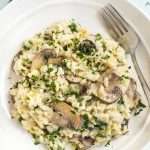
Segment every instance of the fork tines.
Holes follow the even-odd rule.
[[[127,32],[128,32],[128,24],[124,19],[119,13],[111,4],[106,4],[108,5],[104,7],[103,10],[103,16],[108,26],[112,27],[111,28],[118,38],[122,36]]]

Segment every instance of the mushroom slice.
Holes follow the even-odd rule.
[[[67,75],[65,76],[67,80],[71,83],[79,83],[83,80],[81,78],[74,75]]]
[[[84,149],[86,149],[92,146],[92,144],[93,146],[95,141],[92,137],[88,136],[82,137],[82,136],[74,134],[76,135],[72,136],[76,139],[77,139],[84,145]]]
[[[89,136],[84,136],[86,137],[81,137],[80,140],[86,148],[87,148],[93,145],[95,141],[94,139]]]
[[[141,100],[141,96],[137,90],[134,95],[134,100],[137,101]]]
[[[56,57],[56,55],[54,51],[55,50],[49,49],[45,49],[41,51],[36,55],[35,56],[33,59],[31,69],[39,69],[42,65],[49,64],[57,64],[61,63],[61,62],[63,58],[59,56],[60,57]]]
[[[113,86],[112,88],[106,89],[106,94],[107,92],[106,97],[104,97],[101,99],[108,103],[113,103],[120,99],[120,98],[122,95],[122,90],[117,86]]]
[[[55,103],[54,106],[54,110],[62,115],[68,122],[67,126],[70,126],[74,128],[80,128],[82,125],[82,119],[79,114],[76,113],[71,106],[66,103],[62,102],[57,102],[59,103]]]
[[[64,57],[59,57],[55,58],[49,58],[48,60],[48,64],[60,64],[62,62],[63,58]]]
[[[64,127],[68,126],[69,122],[68,120],[64,119],[64,117],[62,115],[55,112],[53,112],[52,118],[50,120],[51,122],[59,126],[60,127]]]
[[[130,82],[128,88],[126,92],[126,96],[127,95],[129,99],[133,100],[135,98],[137,91],[136,92],[137,86],[136,81],[132,78],[130,78]]]
[[[91,89],[93,89],[92,92],[93,95],[97,97],[102,101],[105,103],[110,104],[116,102],[122,95],[122,91],[120,87],[120,81],[118,76],[113,73],[112,73],[108,79],[108,81],[107,86],[102,84],[103,83],[99,83],[93,84],[91,85]]]
[[[117,86],[113,86],[111,87],[110,87],[106,89],[104,89],[103,93],[101,93],[101,89],[97,88],[97,94],[95,96],[99,98],[99,99],[105,103],[110,104],[115,102],[122,96],[122,92],[120,88]]]

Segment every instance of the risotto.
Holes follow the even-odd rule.
[[[16,75],[19,77],[15,84],[11,87],[10,92],[12,100],[11,114],[14,119],[18,120],[23,127],[33,136],[35,144],[43,144],[47,150],[65,150],[66,144],[70,144],[72,148],[78,150],[90,148],[92,145],[109,142],[114,138],[127,133],[128,131],[128,124],[131,117],[135,115],[138,115],[145,106],[141,101],[140,94],[137,92],[135,80],[130,75],[130,67],[127,63],[124,49],[116,42],[110,39],[105,39],[99,33],[95,34],[90,33],[87,29],[83,27],[74,20],[68,20],[54,24],[23,43],[18,53],[14,58],[13,63],[13,69]]]

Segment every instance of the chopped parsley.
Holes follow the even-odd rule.
[[[54,141],[55,139],[59,134],[60,128],[58,128],[58,129],[50,133],[48,133],[47,137],[50,141]]]
[[[106,144],[105,143],[105,147],[107,147],[111,145],[111,140],[108,140]]]
[[[23,121],[21,120],[25,120],[21,117],[23,116],[19,116],[18,121],[21,122]]]
[[[81,117],[83,117],[83,126],[81,126],[85,129],[87,129],[89,124],[89,119],[87,114],[85,114]]]
[[[53,38],[52,35],[48,34],[50,33],[45,33],[43,38],[45,39],[43,40],[51,40],[52,42]]]
[[[81,59],[85,58],[84,57],[84,54],[80,52],[77,52],[77,56]]]
[[[124,119],[121,125],[121,130],[124,130],[125,127],[129,128],[128,127],[129,120],[128,119]]]
[[[129,79],[129,76],[125,75],[123,75],[119,78],[122,80],[127,79]]]
[[[36,134],[32,134],[32,136],[34,140],[34,144],[36,145],[40,144],[39,138]]]
[[[111,57],[108,55],[106,55],[101,58],[103,59],[109,59]]]
[[[77,32],[78,30],[77,31],[77,26],[73,21],[68,27],[70,28],[71,32]]]
[[[76,51],[77,47],[78,49],[79,42],[80,42],[78,38],[74,38],[72,39],[73,47],[73,51]]]
[[[105,41],[101,41],[102,47],[104,52],[105,51],[107,50],[106,42]]]
[[[50,85],[50,89],[53,91],[56,91],[56,85],[54,81],[52,81]]]
[[[128,69],[131,69],[131,66],[128,66]]]
[[[72,45],[73,44],[69,43],[65,45],[64,44],[63,49],[64,51],[68,51],[68,50]]]
[[[135,116],[140,114],[142,112],[140,111],[144,111],[142,110],[147,106],[141,102],[141,101],[140,99],[136,107],[137,108],[134,114]]]
[[[95,127],[99,129],[99,130],[103,130],[106,129],[107,125],[107,123],[103,121],[98,119],[95,117],[96,124],[93,126]]]
[[[102,39],[102,38],[101,34],[97,33],[95,36],[96,39],[94,40],[98,41]]]
[[[52,67],[48,67],[47,73],[51,73],[53,70],[53,68]]]
[[[121,97],[117,103],[120,105],[124,105],[125,104],[122,96]]]
[[[33,82],[37,81],[38,79],[38,77],[34,75],[32,75],[31,78]]]

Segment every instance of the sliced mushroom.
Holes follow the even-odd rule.
[[[101,91],[101,87],[99,88],[98,86],[96,93],[95,95],[94,93],[95,96],[99,98],[99,99],[105,103],[110,104],[116,102],[121,97],[122,93],[121,89],[119,87],[115,86],[111,87],[110,87],[106,89],[105,88],[102,94]]]
[[[139,101],[141,98],[141,96],[137,90],[134,95],[134,99],[135,101]]]
[[[136,81],[132,78],[131,77],[130,82],[128,88],[126,92],[126,94],[129,98],[133,100],[137,92],[136,93],[137,86]]]
[[[70,126],[77,129],[78,127],[79,129],[82,125],[82,119],[79,114],[75,112],[71,106],[66,103],[62,102],[58,102],[60,103],[55,103],[54,106],[54,110],[62,115],[62,116],[66,121],[67,119],[66,123],[67,122],[66,126],[67,126],[71,127]]]
[[[51,117],[51,122],[59,126],[60,127],[64,127],[68,126],[69,122],[66,118],[65,120],[64,118],[61,114],[54,112],[52,118]]]
[[[119,100],[122,95],[122,91],[119,87],[115,86],[114,86],[111,88],[106,89],[106,94],[107,92],[106,97],[104,97],[101,99],[108,103],[113,103],[118,100]]]
[[[93,145],[95,141],[92,137],[88,136],[86,136],[81,138],[80,139],[80,140],[86,148],[87,148]]]
[[[80,86],[80,93],[81,95],[87,93],[88,88],[88,84],[84,84]]]
[[[84,145],[84,149],[86,149],[92,146],[93,145],[94,145],[95,140],[93,138],[89,136],[87,136],[83,137],[75,134],[73,137],[76,139],[77,139]]]
[[[60,64],[62,61],[63,57],[61,56],[62,57],[53,58],[49,58],[48,60],[48,64]]]
[[[79,88],[78,87],[79,91],[79,95],[80,93],[81,95],[86,93],[87,91],[88,85],[89,83],[83,81],[82,78],[79,77],[74,75],[66,75],[65,77],[67,81],[73,84],[77,84]]]
[[[67,75],[65,76],[67,80],[71,83],[79,83],[83,80],[81,78],[74,75]]]
[[[119,88],[120,80],[119,82],[119,77],[115,76],[117,75],[112,74],[109,79],[108,82],[107,86],[106,86],[101,83],[92,84],[91,87],[92,90],[93,88],[92,92],[93,90],[92,94],[98,98],[105,103],[110,104],[115,102],[120,99],[120,98],[122,95],[122,91],[120,87]]]
[[[39,69],[42,65],[49,64],[57,64],[61,63],[63,58],[61,56],[57,57],[56,56],[56,55],[54,51],[50,49],[45,49],[41,51],[36,55],[35,56],[33,59],[31,69]]]

